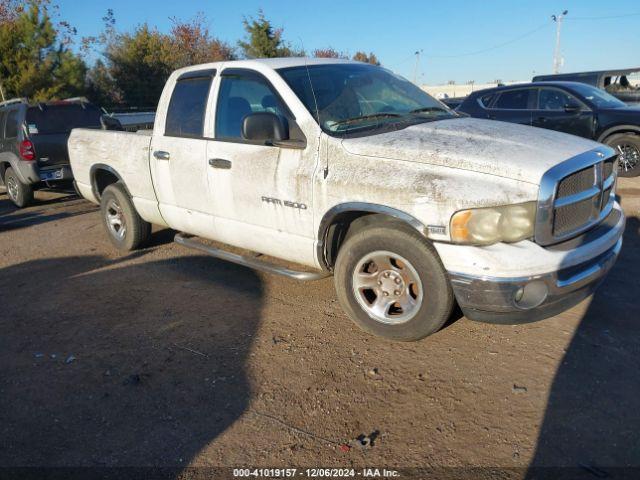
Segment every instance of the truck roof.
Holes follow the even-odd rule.
[[[253,68],[261,66],[265,66],[272,69],[277,69],[291,67],[318,65],[325,64],[362,64],[362,62],[347,59],[329,58],[290,57],[283,57],[281,58],[266,58],[217,62],[195,65],[187,67],[177,70],[177,72],[185,72],[207,68],[216,69],[225,67],[248,68]]]

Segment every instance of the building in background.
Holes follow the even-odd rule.
[[[500,85],[511,85],[521,83],[527,83],[527,81],[514,81],[502,82],[500,79],[490,83],[477,84],[473,80],[464,84],[456,84],[454,81],[444,85],[422,85],[421,88],[434,97],[439,99],[458,98],[463,98],[475,91],[489,88],[493,88]]]

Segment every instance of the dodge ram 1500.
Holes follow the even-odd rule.
[[[107,233],[116,246],[127,251],[139,246],[150,236],[150,223],[177,229],[176,242],[234,262],[308,281],[333,274],[339,302],[352,319],[365,330],[395,340],[416,340],[437,331],[449,318],[456,300],[467,318],[490,322],[513,323],[537,320],[560,313],[591,294],[615,261],[621,246],[625,217],[615,198],[616,158],[614,150],[590,140],[546,130],[460,116],[406,80],[384,68],[343,60],[287,58],[214,63],[180,69],[171,75],[160,98],[153,131],[136,133],[74,129],[69,140],[70,160],[79,191],[86,199],[99,204]],[[302,265],[298,270],[210,246],[198,240],[197,236]]]

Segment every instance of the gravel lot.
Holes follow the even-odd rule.
[[[617,466],[640,465],[640,281],[640,179],[621,179],[619,189],[628,219],[625,243],[618,263],[595,297],[552,319],[520,326],[493,326],[458,318],[434,336],[416,343],[393,343],[369,336],[356,328],[339,308],[330,279],[308,284],[259,273],[197,254],[172,243],[173,232],[158,230],[148,248],[123,257],[112,249],[101,226],[97,208],[70,194],[38,191],[35,206],[17,211],[0,192],[0,432],[0,466],[119,466],[362,467],[512,467],[509,476],[524,477],[528,466],[567,465],[593,479]],[[355,439],[361,435],[373,437],[373,444],[362,448]]]

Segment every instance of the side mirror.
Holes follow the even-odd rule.
[[[288,128],[282,118],[275,114],[270,112],[258,112],[247,115],[243,120],[242,125],[242,138],[249,140],[272,142],[279,142],[289,139]]]
[[[110,130],[123,131],[124,129],[120,121],[116,118],[112,117],[108,115],[102,115],[100,118],[100,122],[102,130]]]
[[[568,104],[564,106],[564,111],[567,113],[579,113],[581,110],[581,106],[577,104]]]

